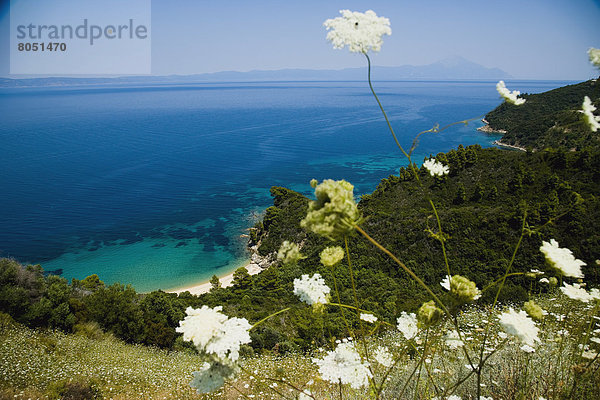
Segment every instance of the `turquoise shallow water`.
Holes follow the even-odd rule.
[[[175,86],[124,87],[118,86],[24,89],[0,89],[0,106],[3,112],[0,128],[0,183],[6,194],[0,197],[0,256],[12,256],[23,262],[41,263],[46,270],[80,279],[95,272],[106,282],[131,283],[139,291],[187,286],[233,270],[247,259],[243,235],[271,202],[269,188],[274,185],[285,186],[310,195],[309,179],[345,179],[356,185],[356,195],[371,192],[379,181],[405,164],[365,83],[359,82],[206,84]],[[481,116],[500,103],[494,82],[379,82],[375,84],[402,144],[408,146],[416,132],[466,118]],[[497,137],[476,132],[479,120],[466,126],[456,126],[440,134],[423,136],[414,158],[420,162],[426,156],[462,145],[478,143],[488,147]],[[564,85],[560,82],[515,82],[508,86],[527,92],[539,92]]]

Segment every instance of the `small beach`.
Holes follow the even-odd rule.
[[[191,286],[166,291],[169,293],[175,293],[179,294],[187,291],[194,295],[197,295],[209,292],[212,286],[210,280],[205,282]],[[255,275],[264,270],[257,264],[253,263],[249,261],[244,267],[245,267],[250,275]],[[220,277],[219,278],[222,287],[228,287],[233,285],[234,272]]]

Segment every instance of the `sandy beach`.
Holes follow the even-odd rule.
[[[188,291],[192,294],[197,295],[209,292],[211,288],[211,283],[208,281],[193,286],[185,287],[173,290],[169,290],[168,293],[180,293]],[[227,287],[232,286],[233,282],[233,272],[229,274],[218,278],[222,287]],[[249,262],[245,267],[250,275],[254,275],[257,274],[263,270],[259,265],[251,262]]]

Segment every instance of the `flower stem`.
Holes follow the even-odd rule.
[[[272,314],[260,320],[254,324],[252,326],[249,330],[251,330],[255,328],[267,320],[277,315],[287,311],[291,309],[291,307],[286,307],[288,308],[283,309]]]

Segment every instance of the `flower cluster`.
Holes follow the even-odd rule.
[[[428,159],[423,163],[423,167],[425,167],[429,172],[431,176],[441,176],[445,175],[449,173],[449,167],[444,165],[443,164],[438,162],[434,159]]]
[[[538,305],[532,300],[531,300],[524,303],[523,307],[527,314],[533,319],[537,321],[539,321],[543,320],[547,312],[545,311]]]
[[[400,317],[397,318],[397,328],[403,335],[407,340],[414,338],[418,332],[417,319],[415,313],[407,314],[406,312],[402,312]]]
[[[320,260],[323,265],[328,267],[332,267],[339,263],[344,257],[344,250],[338,246],[328,247],[323,250],[320,254]]]
[[[305,258],[299,251],[299,246],[286,240],[282,244],[279,249],[277,255],[277,259],[284,264],[295,264],[302,259]]]
[[[590,62],[596,66],[600,68],[600,49],[592,48],[591,48],[588,50],[588,54]]]
[[[372,314],[368,313],[360,313],[360,319],[370,323],[374,323],[375,322],[379,319],[378,318]]]
[[[575,258],[570,250],[566,248],[560,248],[557,241],[551,238],[550,242],[543,241],[540,250],[545,256],[548,261],[552,266],[560,271],[564,276],[578,278],[583,278],[584,276],[581,270],[581,266],[586,265],[583,261]]]
[[[328,302],[328,295],[331,290],[325,283],[324,279],[318,273],[310,277],[307,275],[302,275],[301,279],[296,278],[293,283],[294,287],[294,294],[300,297],[300,300],[305,302],[309,305],[318,304],[324,304]]]
[[[390,21],[384,17],[377,17],[376,13],[371,10],[369,10],[364,13],[347,10],[340,10],[341,17],[326,20],[323,25],[328,29],[327,40],[332,42],[334,48],[341,49],[347,46],[351,52],[366,54],[370,50],[379,51],[383,43],[382,35],[391,35]]]
[[[516,312],[513,308],[509,308],[509,311],[505,312],[500,315],[500,323],[508,334],[516,336],[519,340],[525,344],[533,347],[536,342],[541,342],[538,337],[539,329],[531,318],[530,319],[525,311]]]
[[[334,383],[350,384],[351,388],[358,389],[368,385],[372,375],[369,369],[369,363],[362,361],[360,356],[352,342],[345,341],[339,344],[334,351],[330,351],[323,359],[313,359],[313,362],[319,366],[319,373],[324,380]]]
[[[590,127],[590,128],[595,133],[600,127],[600,117],[593,114],[597,109],[592,103],[590,98],[588,96],[584,96],[584,101],[582,105],[582,110],[578,111],[584,114],[584,118],[586,122]]]
[[[433,300],[423,303],[419,309],[417,318],[420,323],[424,326],[428,326],[433,324],[440,320],[444,312],[439,308],[438,308]]]
[[[205,305],[198,309],[194,309],[189,306],[186,310],[187,315],[184,320],[180,321],[180,326],[176,328],[177,332],[183,333],[183,339],[187,341],[192,341],[199,351],[215,355],[221,358],[227,357],[232,361],[236,361],[239,357],[239,349],[241,344],[249,343],[251,340],[248,332],[251,326],[245,318],[229,318],[225,315],[221,313],[222,307],[219,306],[212,308]]]
[[[315,192],[316,200],[310,203],[306,217],[301,222],[301,226],[314,232],[331,240],[335,240],[351,233],[356,225],[360,223],[361,219],[361,215],[355,202],[353,192],[354,186],[345,180],[335,181],[328,178],[315,187]]]
[[[577,300],[584,302],[588,302],[594,298],[589,293],[578,284],[574,283],[573,285],[570,285],[565,282],[560,289],[566,296],[572,299]]]
[[[515,105],[520,105],[525,104],[526,100],[522,98],[518,98],[520,91],[511,91],[507,89],[505,84],[503,80],[502,80],[497,83],[496,88],[499,94],[508,102]]]

